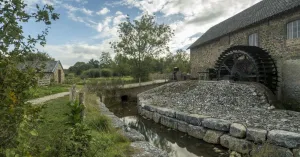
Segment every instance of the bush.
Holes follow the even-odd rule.
[[[110,69],[104,68],[106,69],[101,69],[101,76],[104,77],[111,77],[112,75],[112,70]]]
[[[99,69],[90,69],[86,71],[84,71],[81,75],[82,80],[84,78],[97,78],[101,76],[100,71]]]

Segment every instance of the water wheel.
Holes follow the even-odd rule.
[[[224,80],[243,81],[256,82],[261,83],[268,87],[271,91],[275,92],[277,88],[278,80],[278,74],[276,65],[269,53],[262,49],[258,47],[250,46],[237,46],[230,48],[221,54],[218,59],[215,66],[217,80]]]

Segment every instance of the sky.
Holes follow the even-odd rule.
[[[47,45],[44,47],[39,47],[40,50],[47,53],[56,60],[60,60],[64,68],[67,68],[79,61],[86,62],[92,59],[99,59],[101,52],[110,52],[113,57],[114,53],[109,43],[118,40],[118,25],[125,20],[128,15],[130,19],[138,19],[144,14],[148,14],[155,15],[156,22],[159,24],[168,24],[174,31],[174,36],[169,44],[172,53],[179,49],[185,49],[195,41],[211,27],[260,1],[261,0],[169,0],[24,0],[27,5],[27,11],[34,11],[35,5],[38,4],[42,5],[46,4],[50,4],[54,6],[56,12],[60,14],[60,19],[52,23],[51,28],[47,37]],[[41,32],[46,26],[31,21],[23,26],[25,34],[35,35]]]

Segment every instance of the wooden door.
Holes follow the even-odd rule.
[[[58,70],[58,83],[61,83],[61,70]]]

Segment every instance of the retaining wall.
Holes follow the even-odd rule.
[[[153,106],[146,101],[141,98],[143,97],[138,97],[138,113],[142,116],[152,120],[165,126],[185,133],[196,138],[201,139],[212,144],[219,144],[234,152],[231,153],[247,156],[290,157],[300,157],[300,134],[281,130],[270,130],[270,131],[258,128],[250,128],[238,123],[233,123],[221,119],[217,119],[202,115],[179,112],[170,109]]]

